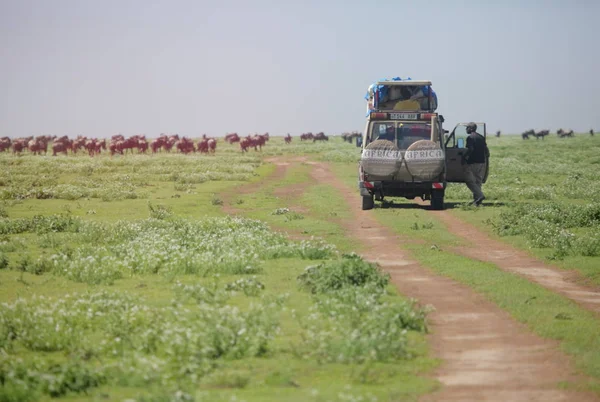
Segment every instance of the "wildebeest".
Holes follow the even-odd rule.
[[[8,150],[11,146],[12,142],[10,138],[8,137],[3,137],[1,138],[0,139],[0,152],[8,151]]]
[[[268,133],[262,135],[258,134],[255,134],[252,138],[252,146],[254,146],[255,150],[262,150],[262,146],[264,146],[268,140],[269,138]]]
[[[225,135],[225,141],[226,141],[230,144],[241,141],[240,140],[240,138],[238,134],[236,133],[229,133]]]
[[[304,133],[300,135],[300,137],[301,141],[310,140],[314,138],[314,134],[313,136],[312,132],[307,132],[309,133]]]
[[[568,137],[574,137],[574,133],[572,129],[568,131],[566,131],[561,128],[557,131],[557,135],[561,138]]]
[[[284,137],[285,143],[289,144],[290,142],[291,144],[292,138],[291,136],[288,132],[287,135]]]
[[[68,149],[72,149],[72,140],[70,140],[65,136],[59,139],[54,141],[52,145],[53,156],[57,156],[58,153],[63,153],[68,156]]]
[[[322,132],[320,132],[316,134],[313,139],[313,142],[320,141],[328,141],[328,136],[327,136]]]
[[[499,129],[496,133],[496,137],[500,137],[501,133],[501,132]]]
[[[210,153],[215,153],[216,151],[216,139],[212,138],[210,138],[206,141],[208,141],[208,149]]]
[[[36,137],[35,139],[31,139],[27,144],[27,148],[33,155],[37,155],[42,153],[42,151],[45,155],[47,152],[47,141],[45,137]]]
[[[529,139],[529,136],[534,134],[535,133],[533,129],[526,131],[521,134],[523,139]]]
[[[592,129],[590,129],[589,134],[592,136],[594,136],[594,130]]]
[[[184,137],[177,141],[175,145],[177,150],[182,153],[184,154],[188,154],[196,151],[194,144],[192,140],[186,137]]]
[[[346,142],[352,143],[354,138],[357,138],[361,136],[361,133],[358,131],[353,131],[351,132],[345,132],[341,134],[342,139]]]
[[[20,154],[23,150],[27,149],[28,144],[33,138],[31,135],[30,137],[22,138],[18,138],[13,141],[12,142],[12,148],[13,154]]]
[[[241,139],[240,140],[240,148],[242,152],[247,152],[249,147],[253,146],[253,140],[249,134],[248,136]]]
[[[533,135],[538,139],[541,137],[543,140],[545,137],[545,136],[549,135],[549,130],[542,130],[538,132],[535,132],[535,131],[531,134]]]

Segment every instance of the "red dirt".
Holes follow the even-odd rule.
[[[554,292],[558,293],[572,300],[590,311],[600,314],[600,290],[596,287],[581,285],[580,281],[576,279],[579,275],[572,271],[568,271],[553,267],[531,256],[526,252],[515,248],[507,244],[492,238],[474,226],[452,215],[450,211],[431,211],[435,216],[445,224],[450,232],[476,244],[476,247],[455,247],[455,252],[473,259],[494,264],[505,271],[515,273]]]

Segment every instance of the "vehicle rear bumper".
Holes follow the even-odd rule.
[[[410,196],[417,196],[421,194],[429,194],[434,190],[438,190],[445,191],[446,186],[446,182],[437,182],[429,181],[425,182],[407,181],[379,181],[367,182],[359,181],[358,185],[361,196],[367,196],[376,193],[381,193],[385,196],[397,196],[401,197]]]

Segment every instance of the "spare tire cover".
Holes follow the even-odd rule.
[[[443,170],[445,159],[443,151],[438,143],[428,140],[419,140],[409,146],[409,147],[405,153],[404,157],[408,171],[415,179],[422,180],[431,180],[438,176]]]
[[[391,176],[399,170],[401,163],[401,153],[396,145],[392,141],[386,140],[376,140],[366,146],[362,153],[361,160],[361,164],[364,171],[369,174],[376,176]]]

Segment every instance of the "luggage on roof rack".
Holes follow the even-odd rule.
[[[371,111],[384,110],[411,111],[423,111],[432,112],[437,109],[437,96],[431,87],[431,82],[424,80],[413,80],[409,78],[403,80],[398,77],[388,80],[380,80],[369,86],[365,99],[367,100],[367,116]]]

